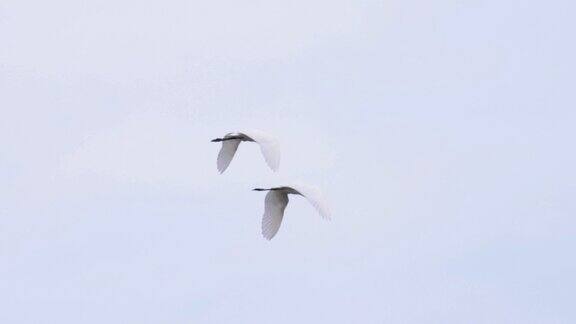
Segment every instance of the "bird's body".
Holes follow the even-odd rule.
[[[217,167],[219,172],[222,173],[226,170],[234,156],[241,142],[255,142],[259,144],[263,155],[268,165],[273,171],[277,171],[279,167],[280,157],[279,145],[275,139],[266,133],[259,131],[253,130],[251,131],[235,132],[226,134],[223,138],[217,138],[212,140],[212,142],[222,142],[222,146],[218,155],[217,162]]]
[[[242,133],[227,133],[224,138],[217,138],[212,140],[212,142],[221,142],[233,140],[246,141],[250,142],[254,142],[254,140],[248,136]]]
[[[296,186],[288,186],[276,187],[267,189],[259,188],[253,189],[256,191],[269,191],[266,196],[265,201],[265,209],[262,220],[262,234],[266,239],[270,240],[275,236],[278,231],[282,221],[286,207],[289,201],[288,195],[290,194],[304,196],[317,210],[324,219],[330,219],[330,213],[327,205],[321,193],[318,189],[308,186],[298,185]]]

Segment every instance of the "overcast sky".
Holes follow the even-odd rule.
[[[576,323],[573,294],[576,288],[576,227],[575,78],[574,1],[467,0],[311,1],[52,1],[2,0],[0,10],[0,323],[485,323]],[[325,223],[304,199],[292,197],[278,235],[270,243],[259,234],[265,194],[249,191],[255,187],[280,184],[293,179],[321,186],[331,205],[333,220]],[[270,172],[255,145],[243,144],[225,175],[215,169],[219,145],[209,141],[230,131],[253,128],[273,133],[283,145],[280,173]]]

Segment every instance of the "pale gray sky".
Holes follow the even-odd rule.
[[[0,323],[572,323],[576,321],[572,295],[576,287],[574,249],[576,245],[575,98],[574,2],[568,1],[287,1],[45,1],[5,0],[0,3],[0,203]],[[294,179],[320,185],[331,203],[334,220],[325,223],[304,199],[292,199],[278,235],[270,243],[259,235],[264,196],[249,189]],[[281,173],[272,175],[255,146],[246,144],[223,176],[216,171],[217,145],[208,141],[231,130],[258,128],[275,134],[282,143]]]

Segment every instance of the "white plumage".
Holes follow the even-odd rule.
[[[255,130],[247,131],[231,133],[226,134],[223,138],[218,138],[211,141],[214,142],[222,142],[222,146],[218,155],[217,162],[217,168],[220,173],[222,173],[227,169],[235,154],[241,142],[256,142],[259,146],[266,162],[273,171],[278,171],[280,160],[280,152],[277,140],[273,137],[263,132]]]
[[[266,196],[265,201],[265,209],[262,220],[262,234],[267,240],[271,240],[275,236],[279,229],[284,215],[284,212],[289,201],[288,194],[300,195],[305,197],[316,209],[324,219],[330,219],[330,212],[326,201],[320,191],[314,187],[302,185],[293,185],[266,189],[253,189],[256,191],[269,191]]]

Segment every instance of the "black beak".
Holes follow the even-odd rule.
[[[211,142],[220,142],[224,140],[220,138],[216,138],[216,139],[211,140]]]
[[[256,188],[254,189],[252,190],[254,191],[265,191],[268,189]]]

